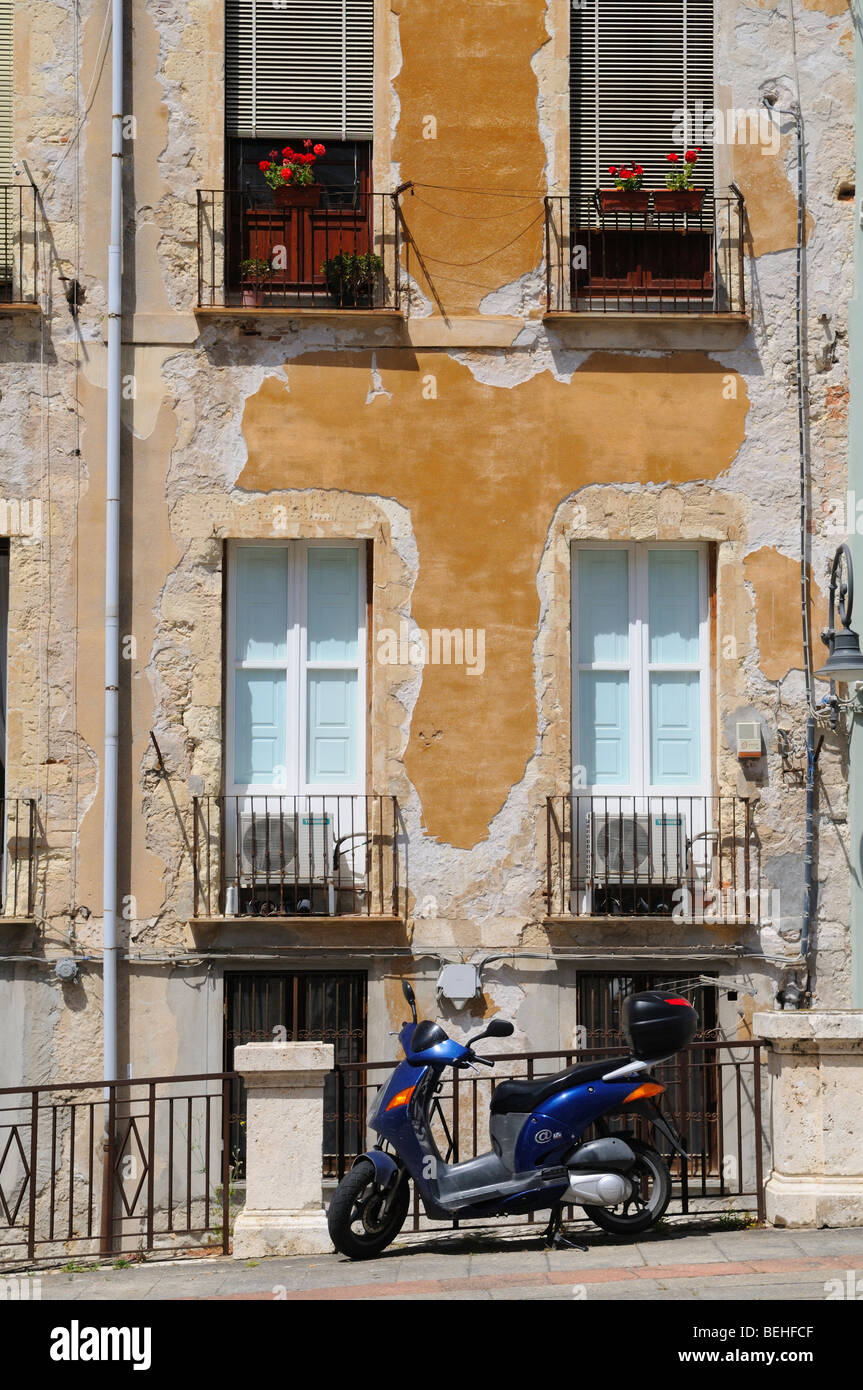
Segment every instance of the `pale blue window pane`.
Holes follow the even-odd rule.
[[[649,656],[652,663],[671,664],[697,662],[699,658],[699,554],[692,550],[649,551],[648,565],[649,579]]]
[[[235,721],[234,778],[238,784],[272,784],[283,780],[286,754],[285,720],[286,700],[286,680],[284,672],[238,670],[235,674]]]
[[[580,672],[578,685],[579,727],[578,762],[586,767],[587,784],[623,785],[629,782],[629,678],[626,672],[603,673],[595,672]]]
[[[307,739],[307,780],[309,784],[350,782],[356,779],[359,719],[358,714],[358,682],[356,672],[310,671],[308,675]]]
[[[358,615],[358,551],[354,548],[310,547],[308,551],[308,660],[354,662],[357,657]]]
[[[700,779],[700,679],[698,673],[652,673],[650,680],[651,745],[651,781],[654,786],[696,784]]]
[[[239,547],[236,552],[236,659],[245,661],[268,660],[285,660],[287,636],[287,549],[279,547]]]
[[[626,550],[582,550],[578,552],[578,662],[591,664],[626,663],[629,658],[629,558]]]

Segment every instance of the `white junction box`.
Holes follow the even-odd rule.
[[[762,756],[762,747],[761,726],[758,721],[741,721],[736,723],[736,734],[737,754],[738,758],[758,758]]]

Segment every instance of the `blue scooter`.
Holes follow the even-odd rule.
[[[371,1258],[382,1252],[399,1233],[409,1211],[409,1180],[413,1181],[427,1216],[433,1220],[472,1219],[551,1209],[546,1239],[558,1240],[564,1204],[579,1204],[596,1224],[614,1234],[641,1234],[661,1219],[672,1193],[668,1167],[657,1151],[627,1130],[610,1133],[605,1119],[615,1113],[646,1118],[681,1156],[687,1157],[681,1138],[655,1102],[665,1088],[646,1074],[650,1067],[682,1050],[697,1029],[697,1015],[688,1000],[658,990],[629,995],[622,1007],[622,1028],[633,1056],[592,1061],[535,1080],[505,1080],[495,1087],[490,1108],[491,1151],[453,1165],[442,1158],[431,1132],[430,1114],[446,1067],[494,1066],[494,1059],[478,1055],[473,1048],[484,1037],[507,1037],[515,1031],[511,1022],[496,1018],[463,1045],[449,1038],[439,1024],[429,1020],[418,1022],[413,987],[403,981],[403,992],[413,1015],[398,1034],[405,1055],[370,1104],[368,1122],[379,1142],[358,1159],[339,1184],[328,1211],[328,1230],[336,1250],[353,1259]],[[592,1125],[597,1137],[582,1138]]]

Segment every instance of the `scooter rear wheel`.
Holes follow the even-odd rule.
[[[376,1182],[374,1168],[366,1161],[351,1169],[341,1181],[330,1203],[328,1214],[328,1229],[335,1248],[341,1253],[355,1260],[373,1258],[382,1252],[395,1238],[403,1226],[409,1207],[409,1182],[406,1174],[401,1174],[395,1194],[383,1193]]]
[[[636,1155],[636,1165],[629,1175],[633,1179],[634,1189],[633,1195],[614,1209],[587,1205],[582,1208],[589,1218],[604,1230],[616,1234],[641,1234],[660,1220],[668,1205],[672,1189],[671,1178],[665,1162],[653,1148],[639,1140],[627,1139],[629,1146]]]

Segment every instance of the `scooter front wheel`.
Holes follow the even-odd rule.
[[[395,1192],[383,1192],[377,1183],[373,1166],[367,1161],[359,1164],[344,1175],[330,1203],[328,1214],[329,1234],[337,1251],[355,1260],[372,1258],[381,1253],[395,1238],[403,1226],[409,1207],[409,1183],[406,1173],[400,1173]]]
[[[664,1161],[656,1151],[642,1141],[627,1139],[627,1143],[636,1155],[636,1167],[628,1174],[633,1184],[633,1191],[630,1197],[614,1208],[584,1205],[583,1209],[589,1218],[606,1231],[616,1234],[641,1234],[660,1220],[668,1205],[672,1190],[671,1177]]]

